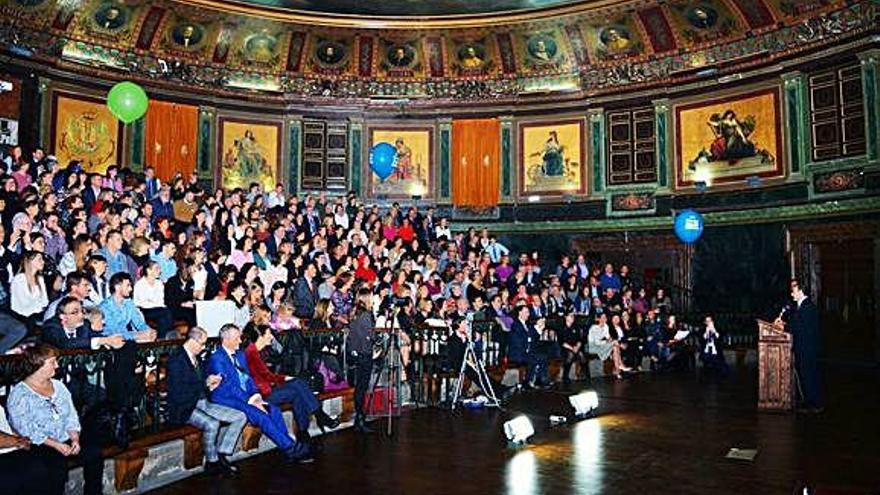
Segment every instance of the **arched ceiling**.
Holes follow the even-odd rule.
[[[549,0],[251,0],[255,3],[279,3],[299,11],[209,0],[0,0],[0,49],[20,56],[58,61],[68,67],[84,66],[123,73],[121,77],[145,78],[218,90],[253,90],[288,94],[359,98],[379,96],[441,98],[490,98],[559,91],[623,90],[627,85],[679,81],[685,74],[764,60],[845,38],[877,31],[877,6],[873,0],[595,0],[576,2]],[[438,12],[453,12],[455,5],[515,7],[529,2],[556,5],[543,9],[458,17],[415,18],[407,17],[337,16],[344,6],[395,9],[406,4],[436,7]],[[309,5],[334,13],[302,13]]]
[[[475,15],[508,13],[541,9],[569,4],[586,3],[585,0],[235,0],[224,4],[235,3],[256,7],[257,11],[266,8],[283,11],[353,16],[414,17],[464,16]]]

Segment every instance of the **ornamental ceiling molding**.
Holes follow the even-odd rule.
[[[482,28],[493,26],[506,26],[595,12],[603,8],[644,3],[645,0],[591,0],[550,7],[497,13],[409,17],[318,13],[262,5],[246,4],[234,1],[204,0],[170,0],[175,3],[198,6],[230,14],[264,18],[282,22],[315,26],[373,30],[398,29],[408,30],[413,29],[424,30]]]
[[[827,45],[841,45],[877,29],[878,7],[872,2],[862,2],[807,18],[796,24],[689,52],[655,55],[641,60],[623,59],[595,63],[576,54],[575,43],[563,37],[561,27],[550,24],[535,24],[536,29],[507,35],[507,40],[527,50],[541,50],[536,40],[544,40],[546,50],[553,41],[566,48],[565,64],[553,62],[553,67],[565,66],[555,72],[549,63],[484,78],[442,72],[442,78],[421,68],[420,77],[397,77],[392,80],[377,80],[371,64],[364,76],[334,77],[333,73],[295,72],[271,69],[280,63],[277,58],[280,50],[295,51],[311,46],[313,41],[296,39],[274,30],[257,26],[256,34],[241,36],[238,48],[223,53],[224,59],[236,60],[237,66],[231,67],[197,58],[158,56],[145,50],[104,46],[98,43],[72,39],[51,30],[29,30],[12,21],[0,23],[0,46],[15,56],[37,60],[73,71],[87,71],[99,77],[139,79],[164,86],[181,86],[229,96],[246,94],[258,98],[294,103],[299,99],[328,98],[328,105],[340,100],[370,103],[374,98],[407,99],[407,106],[422,106],[461,101],[511,102],[576,99],[625,92],[642,92],[661,85],[678,87],[691,81],[723,79],[723,75],[766,64],[772,60],[787,58]],[[370,49],[377,53],[380,38],[370,37],[374,42]],[[291,68],[291,60],[303,61],[305,55],[287,59],[287,69]],[[419,52],[418,56],[431,62],[431,53]],[[521,53],[510,63],[524,65]],[[144,23],[149,22],[150,14],[140,15]]]

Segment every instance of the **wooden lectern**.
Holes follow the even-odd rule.
[[[758,410],[791,411],[793,402],[792,336],[781,327],[759,319],[758,324],[758,335],[759,387]]]

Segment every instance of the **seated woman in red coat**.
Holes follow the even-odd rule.
[[[283,403],[291,403],[293,407],[294,417],[300,437],[307,436],[313,414],[322,433],[326,429],[333,429],[339,426],[339,419],[329,417],[322,409],[321,405],[305,382],[292,376],[278,374],[270,371],[260,353],[266,348],[272,344],[275,339],[270,327],[266,325],[248,325],[243,335],[247,345],[244,352],[247,365],[255,384],[263,398],[270,404],[279,406]]]

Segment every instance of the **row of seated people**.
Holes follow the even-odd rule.
[[[529,307],[521,306],[514,311],[516,317],[511,323],[509,332],[503,336],[507,342],[507,359],[510,364],[527,366],[526,386],[549,386],[548,361],[562,358],[562,384],[570,383],[571,369],[576,365],[582,370],[588,369],[587,364],[591,356],[603,362],[609,360],[614,378],[621,379],[624,374],[641,371],[644,356],[649,358],[650,369],[661,371],[692,368],[697,355],[709,369],[718,371],[724,376],[727,371],[723,355],[722,340],[711,316],[706,316],[703,331],[695,333],[684,329],[673,313],[662,317],[652,308],[644,315],[637,313],[631,317],[631,312],[614,313],[600,312],[582,316],[571,312],[565,313],[551,330],[548,320],[530,318]]]
[[[283,403],[293,404],[297,430],[305,435],[313,414],[321,428],[336,426],[337,422],[322,411],[308,386],[298,378],[272,373],[260,354],[275,342],[275,336],[269,326],[249,326],[242,346],[242,331],[230,323],[220,331],[220,345],[204,365],[199,360],[207,341],[207,333],[198,327],[192,327],[181,349],[172,355],[167,366],[169,421],[173,424],[189,423],[203,430],[208,471],[234,473],[237,468],[226,461],[246,423],[256,424],[292,460],[309,463],[311,455],[304,441],[298,442],[289,435],[278,408]],[[13,429],[6,429],[5,442],[18,449],[13,455],[0,458],[11,466],[28,458],[30,467],[41,466],[53,474],[41,479],[52,486],[47,493],[56,493],[66,476],[64,457],[83,455],[86,468],[87,492],[98,493],[101,468],[100,442],[96,431],[80,436],[79,421],[55,411],[77,414],[70,394],[61,382],[53,379],[57,368],[57,352],[45,345],[29,349],[25,357],[30,369],[27,377],[14,387],[7,403]],[[614,361],[616,369],[627,370],[626,363],[638,363],[643,348],[655,362],[674,364],[677,355],[685,353],[684,343],[670,332],[677,333],[674,316],[668,317],[664,326],[650,309],[642,327],[625,328],[619,315],[613,315],[610,327],[605,313],[598,314],[586,335],[573,313],[566,314],[562,327],[555,331],[566,364],[563,375],[565,381],[572,363],[586,361],[588,352]],[[544,323],[530,321],[528,308],[522,305],[507,337],[509,346],[506,354],[511,363],[529,365],[529,379],[534,379],[547,369],[547,360],[554,356],[552,341],[543,340],[538,331]],[[71,296],[59,303],[59,321],[66,337],[80,340],[84,348],[100,345],[119,346],[117,364],[133,344],[111,337],[90,337],[90,324],[85,323],[81,303]],[[710,318],[706,318],[704,360],[720,354],[720,338]],[[457,354],[454,343],[466,341],[466,319],[459,319],[450,340],[450,354]],[[107,377],[126,375],[129,369],[113,369]],[[33,441],[40,448],[21,449]],[[219,435],[221,423],[229,426]],[[34,425],[44,425],[44,429],[33,430]],[[370,301],[372,294],[367,291],[365,300]],[[82,452],[82,438],[88,448]]]
[[[235,475],[239,469],[228,461],[246,425],[253,424],[281,450],[288,461],[302,463],[313,462],[308,431],[313,417],[321,430],[337,428],[340,420],[328,416],[307,384],[297,378],[271,372],[259,353],[275,340],[271,328],[251,326],[247,329],[243,344],[242,331],[232,323],[220,329],[220,343],[204,362],[201,358],[208,340],[207,332],[199,327],[191,327],[182,346],[170,355],[167,365],[167,411],[169,425],[189,424],[203,431],[203,445],[206,461],[205,469],[208,473]],[[62,494],[68,477],[68,459],[79,457],[84,467],[84,492],[89,494],[103,493],[103,447],[114,437],[113,425],[106,424],[106,412],[100,408],[83,411],[75,405],[74,396],[63,382],[55,378],[58,370],[58,349],[45,343],[25,350],[23,378],[12,387],[6,401],[6,411],[0,411],[0,486],[29,493]],[[131,343],[120,346],[113,361],[117,366],[106,371],[110,397],[131,392],[120,391],[118,383],[109,382],[115,377],[127,376],[134,383],[133,367],[119,367],[132,347]],[[82,309],[79,302],[71,298],[61,304],[63,327],[73,335],[83,335]],[[280,408],[283,404],[292,404],[297,433],[295,438],[287,429]]]

